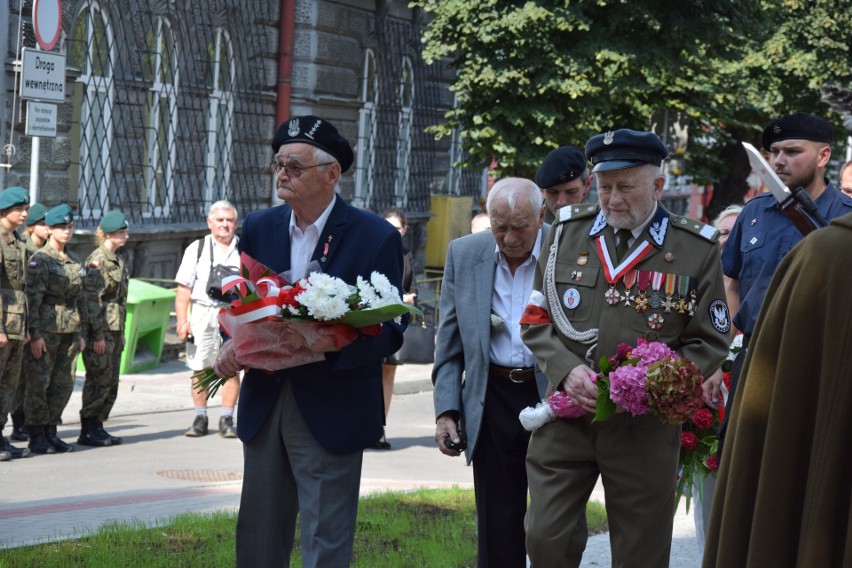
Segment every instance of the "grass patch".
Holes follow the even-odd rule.
[[[366,497],[360,500],[352,567],[459,567],[474,566],[476,562],[476,528],[473,490],[455,488],[443,490],[423,490],[407,493],[382,493]],[[237,515],[228,511],[206,514],[182,514],[157,527],[147,527],[139,523],[109,524],[84,538],[0,551],[0,568],[30,566],[49,568],[112,568],[116,566],[164,568],[235,565],[234,531]],[[586,510],[590,535],[606,531],[604,505],[591,502]],[[301,566],[298,534],[290,566]]]

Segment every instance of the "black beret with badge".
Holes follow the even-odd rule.
[[[619,170],[647,164],[661,166],[662,162],[669,155],[666,147],[656,134],[650,132],[638,131],[627,129],[621,129],[596,135],[589,139],[585,148],[586,155],[593,165],[593,173]]]
[[[834,140],[834,133],[831,124],[823,118],[802,112],[798,112],[793,114],[776,119],[770,122],[763,131],[762,144],[765,150],[770,150],[770,146],[775,142],[793,139],[806,140],[831,144]]]
[[[0,195],[0,211],[19,205],[24,205],[29,204],[29,191],[23,187],[16,186],[5,189]]]
[[[586,158],[582,151],[573,146],[563,146],[552,151],[547,155],[535,175],[535,182],[538,187],[544,189],[569,182],[581,176],[587,170],[587,163]]]
[[[352,148],[348,141],[344,138],[332,124],[316,116],[306,115],[308,116],[294,117],[282,123],[279,127],[273,139],[272,146],[273,151],[277,153],[282,145],[297,143],[309,144],[319,148],[333,156],[340,164],[342,173],[347,171],[354,161],[354,157]]]
[[[74,218],[74,214],[72,208],[66,204],[60,204],[48,210],[45,216],[45,224],[50,227],[54,226],[71,224]]]

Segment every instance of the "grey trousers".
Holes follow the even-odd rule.
[[[288,566],[294,542],[297,516],[300,520],[302,567],[349,567],[353,547],[363,452],[332,454],[321,447],[308,430],[299,411],[289,382],[285,381],[277,401],[264,425],[255,437],[244,445],[244,477],[236,533],[237,567],[255,568]]]

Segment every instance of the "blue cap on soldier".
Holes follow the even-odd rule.
[[[25,222],[25,226],[31,226],[36,224],[42,221],[44,221],[47,210],[47,207],[40,203],[34,203],[30,208],[28,212],[28,216]]]
[[[115,210],[109,212],[104,216],[98,226],[106,233],[111,233],[129,227],[125,216],[121,211]]]
[[[650,164],[661,166],[662,162],[668,155],[668,151],[666,147],[656,134],[650,132],[638,131],[627,129],[620,129],[596,135],[589,139],[585,147],[586,154],[593,165],[593,172],[612,171]]]

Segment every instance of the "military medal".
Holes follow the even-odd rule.
[[[695,290],[690,291],[690,299],[687,306],[688,316],[695,316],[695,310],[697,302],[697,296]]]
[[[664,322],[664,317],[658,313],[654,313],[649,316],[647,321],[650,328],[654,330],[658,330],[662,327]]]
[[[636,282],[637,274],[636,270],[630,270],[624,274],[623,281],[625,289],[622,295],[622,300],[624,301],[624,305],[628,307],[632,307],[634,297],[631,290],[635,283]]]
[[[690,277],[683,275],[677,275],[677,291],[679,298],[675,306],[678,313],[685,314],[689,308],[687,297],[689,293],[690,283]]]
[[[674,255],[670,252],[666,252],[664,255],[664,261],[667,263],[672,263],[674,259]]]
[[[614,284],[605,292],[605,301],[610,305],[617,305],[621,300],[621,296],[617,290]]]
[[[652,272],[651,282],[652,292],[649,298],[649,306],[653,309],[657,309],[661,307],[662,303],[662,299],[660,294],[660,290],[665,274],[660,272]]]
[[[647,311],[649,307],[649,302],[646,291],[651,279],[651,271],[642,270],[644,271],[638,271],[638,276],[637,280],[639,292],[634,301],[634,309],[639,313]]]
[[[589,251],[579,251],[579,256],[576,262],[577,265],[582,266],[586,265],[588,263]]]

